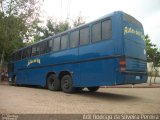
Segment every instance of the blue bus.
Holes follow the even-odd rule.
[[[107,86],[127,84],[136,84],[143,83],[147,81],[147,74],[146,57],[143,27],[141,23],[133,17],[121,11],[116,11],[100,18],[94,21],[66,31],[53,36],[51,36],[34,44],[18,50],[13,54],[12,59],[9,65],[9,81],[15,84],[20,85],[36,85],[46,87],[50,90],[56,91],[61,90],[67,93],[71,93],[78,90],[81,90],[86,87],[89,91],[93,92],[98,90],[99,86]]]

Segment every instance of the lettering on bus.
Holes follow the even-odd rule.
[[[128,34],[129,33],[134,34],[140,37],[141,37],[141,39],[145,40],[145,37],[142,32],[132,29],[134,28],[129,27],[125,27],[124,30],[124,35]]]
[[[41,62],[39,58],[34,58],[36,59],[32,59],[28,60],[27,67],[33,63],[36,63],[41,64]]]

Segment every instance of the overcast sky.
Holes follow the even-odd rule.
[[[49,17],[60,20],[64,20],[68,17],[70,20],[74,18],[80,14],[86,18],[86,22],[88,22],[114,11],[123,11],[131,15],[140,21],[143,25],[145,34],[149,34],[150,37],[153,43],[158,45],[159,48],[160,46],[160,0],[44,0],[42,11],[44,11],[43,16],[45,20]]]

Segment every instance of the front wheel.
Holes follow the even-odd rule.
[[[90,92],[94,92],[98,90],[99,88],[99,86],[94,86],[96,87],[87,87]]]
[[[71,93],[75,92],[75,88],[73,86],[72,79],[70,75],[64,75],[61,80],[61,87],[63,91],[63,92],[67,93]]]

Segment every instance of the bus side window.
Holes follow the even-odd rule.
[[[54,44],[53,51],[59,51],[60,47],[60,37],[58,37],[54,39]]]
[[[99,22],[95,24],[92,26],[92,42],[96,42],[101,40],[101,22]]]
[[[61,50],[67,49],[68,47],[68,34],[66,34],[62,36],[61,39]]]
[[[29,58],[31,53],[30,54],[31,50],[31,47],[27,47],[29,48],[26,48],[26,52],[25,57],[28,58]]]
[[[30,55],[35,56],[37,55],[37,48],[35,44],[33,47],[32,45],[32,54]]]
[[[39,52],[40,50],[40,54],[44,54],[47,53],[48,46],[47,45],[47,41],[43,41],[45,42],[42,42],[39,44],[40,48]]]
[[[109,20],[102,21],[102,40],[108,39],[111,38],[112,34],[111,22],[110,18]]]
[[[22,51],[18,51],[16,54],[16,60],[21,60],[21,55]]]
[[[25,48],[22,52],[22,59],[26,58],[27,49]]]
[[[48,42],[48,52],[52,51],[53,49],[53,39],[50,39]]]
[[[25,57],[25,49],[23,49],[22,52],[22,59],[26,58]]]
[[[80,45],[85,45],[89,43],[90,37],[89,27],[87,27],[80,30]]]
[[[78,30],[71,32],[70,37],[70,48],[74,48],[78,46],[79,44],[79,30]]]
[[[40,44],[37,44],[36,47],[36,55],[39,55],[40,53]]]

